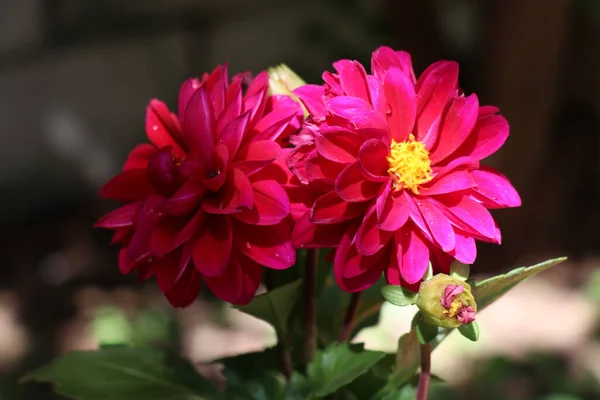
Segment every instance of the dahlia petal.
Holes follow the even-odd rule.
[[[285,220],[278,224],[269,226],[248,225],[240,222],[234,221],[234,227],[236,234],[236,239],[240,240],[237,245],[239,250],[254,261],[266,267],[274,269],[286,269],[295,263],[296,254],[291,244],[291,225]]]
[[[323,157],[331,161],[342,163],[352,163],[356,161],[356,155],[363,141],[360,136],[349,130],[338,127],[326,128],[315,134],[315,143],[318,153]]]
[[[253,131],[258,133],[253,138],[253,140],[262,140],[275,141],[284,136],[284,132],[288,131],[290,126],[297,116],[296,110],[289,111],[289,110],[286,112],[274,111],[259,121],[256,125]],[[272,116],[277,119],[273,122],[269,117]],[[263,120],[265,123],[266,128],[262,128]]]
[[[250,85],[243,101],[244,105],[244,111],[250,111],[250,126],[254,126],[263,113],[266,105],[266,99],[268,87],[268,73],[264,71],[257,75]]]
[[[148,178],[157,191],[166,196],[170,196],[176,188],[177,184],[176,169],[173,153],[173,148],[169,146],[159,149],[148,163],[147,172]]]
[[[441,273],[450,274],[450,268],[451,264],[454,259],[452,255],[444,252],[436,246],[429,246],[429,255],[432,266],[434,273]],[[458,244],[460,239],[457,239]]]
[[[384,185],[383,189],[379,195],[377,196],[375,205],[376,209],[376,212],[378,220],[380,220],[389,196],[392,190],[392,184],[391,180],[386,184]]]
[[[231,218],[227,215],[223,216],[212,216],[206,219],[201,229],[195,234],[195,242],[192,257],[196,269],[204,276],[212,277],[221,275],[226,268],[229,262],[232,249],[233,233]]]
[[[364,177],[358,162],[356,162],[346,167],[339,175],[335,181],[335,191],[340,197],[346,201],[353,202],[362,202],[374,198],[378,193],[381,187],[381,183],[368,181]]]
[[[502,115],[490,114],[482,116],[480,108],[480,115],[471,134],[460,148],[456,152],[456,156],[468,155],[478,160],[481,160],[496,152],[505,142],[509,135],[509,125],[506,119]]]
[[[187,215],[194,211],[199,205],[202,198],[206,192],[206,188],[202,184],[195,176],[192,176],[171,196],[167,199],[161,207],[162,211],[169,215],[178,216],[182,216]]]
[[[401,264],[399,258],[398,262],[400,266],[401,276],[408,284],[413,284],[421,280],[426,272],[429,264],[429,250],[422,238],[418,235],[414,229],[404,229],[396,232],[396,243],[401,243],[402,251],[398,253],[398,257],[402,259]]]
[[[390,126],[391,136],[396,142],[401,142],[406,141],[413,130],[416,116],[416,95],[413,83],[407,75],[395,68],[391,68],[386,72],[383,85],[386,100],[389,106],[388,122]]]
[[[454,231],[446,216],[439,210],[435,204],[424,199],[418,206],[421,213],[424,219],[427,224],[435,242],[437,243],[444,252],[448,252],[454,249],[456,243]]]
[[[316,151],[312,151],[307,157],[304,164],[305,168],[304,172],[308,181],[315,182],[317,181],[333,185],[336,179],[345,167],[345,164],[334,162],[320,156]],[[297,171],[301,173],[301,170]]]
[[[519,194],[510,183],[506,177],[499,172],[489,167],[482,166],[480,170],[475,170],[471,172],[471,174],[477,186],[477,191],[499,207],[519,207],[521,204],[521,200]]]
[[[184,82],[181,87],[178,98],[178,115],[180,119],[184,118],[186,108],[191,98],[194,93],[201,85],[200,81],[196,78],[191,78]]]
[[[225,102],[225,92],[227,87],[228,77],[227,65],[220,65],[216,67],[207,80],[206,84],[213,107],[215,115],[220,115],[224,108]]]
[[[309,179],[307,175],[306,168],[306,161],[308,157],[311,153],[315,152],[315,147],[313,143],[303,143],[292,149],[285,159],[285,163],[287,167],[292,173],[301,183],[305,185],[309,183]]]
[[[199,293],[202,281],[200,274],[192,268],[188,266],[181,277],[169,291],[165,293],[165,295],[169,302],[175,307],[181,308],[189,306],[197,297]]]
[[[170,252],[178,246],[173,246],[174,239],[186,225],[186,221],[182,218],[162,218],[157,224],[151,233],[149,245],[150,252],[156,257],[161,258],[166,256]]]
[[[164,103],[156,99],[152,99],[147,107],[145,126],[148,139],[158,148],[170,146],[175,149],[175,153],[179,156],[183,155],[183,150],[181,144],[181,136],[180,127],[177,121]]]
[[[237,168],[233,168],[227,175],[226,181],[215,197],[207,198],[202,204],[202,209],[208,213],[213,214],[229,214],[237,212],[244,208],[252,208],[254,204],[253,193],[251,183],[247,176]]]
[[[219,140],[222,143],[227,147],[229,154],[234,155],[236,154],[242,141],[243,136],[247,126],[249,119],[249,112],[244,113],[244,114],[237,116],[230,121],[223,129],[220,133]]]
[[[383,230],[393,232],[403,227],[407,221],[410,214],[409,204],[405,196],[401,195],[397,196],[390,194],[387,198],[381,212],[378,222],[378,227]]]
[[[436,164],[446,158],[457,150],[465,141],[470,134],[474,127],[476,122],[479,108],[479,103],[477,95],[473,94],[467,97],[458,97],[453,100],[443,121],[437,143],[433,148],[430,154],[430,159],[432,164]]]
[[[486,208],[478,202],[463,194],[459,193],[452,193],[444,195],[438,196],[438,200],[444,205],[451,214],[457,218],[452,221],[462,230],[465,225],[471,228],[485,237],[495,242],[499,242],[498,231],[496,227],[495,222]]]
[[[100,191],[100,195],[103,197],[122,202],[134,202],[142,200],[154,192],[154,189],[149,180],[145,169],[129,169],[118,174],[105,184]]]
[[[223,276],[205,278],[206,284],[216,296],[225,301],[240,305],[249,303],[255,295],[262,279],[262,266],[242,255],[235,255]]]
[[[349,220],[359,216],[363,214],[366,205],[362,203],[349,203],[340,198],[336,193],[332,191],[325,194],[316,199],[310,213],[310,222],[317,224],[335,224]]]
[[[452,97],[456,95],[457,91],[458,77],[458,64],[454,62],[444,61],[430,65],[419,78],[416,84],[417,96],[417,105],[416,140],[421,141],[430,130],[431,126],[438,120],[439,121],[441,117]]]
[[[119,251],[118,259],[118,263],[119,269],[121,273],[126,275],[130,273],[135,267],[135,263],[130,259],[129,254],[128,247],[122,246]]]
[[[369,90],[367,80],[367,75],[365,69],[360,63],[356,61],[342,60],[339,66],[339,77],[342,88],[347,95],[361,98],[368,102],[370,102]]]
[[[389,266],[385,269],[385,275],[387,283],[391,285],[399,285],[406,288],[412,292],[417,293],[419,289],[420,285],[418,282],[414,284],[409,284],[403,280],[400,272],[400,268],[398,264],[398,257],[394,256],[390,258],[390,262]]]
[[[274,161],[278,156],[281,149],[278,143],[268,140],[262,140],[258,141],[252,142],[242,148],[238,153],[233,164],[233,166],[248,175],[258,171],[258,170]]]
[[[358,152],[358,163],[363,174],[369,181],[378,182],[385,182],[389,181],[389,176],[387,172],[388,164],[386,157],[389,152],[389,148],[383,141],[376,139],[369,139],[363,143]]]
[[[380,81],[372,75],[368,75],[367,80],[371,102],[374,110],[385,117],[386,111],[387,105],[384,92]]]
[[[402,195],[407,203],[409,208],[409,215],[410,219],[416,226],[429,242],[433,242],[433,238],[429,230],[428,226],[423,217],[418,207],[417,200],[413,199],[407,192],[403,190]]]
[[[94,225],[94,227],[112,229],[132,226],[134,223],[134,217],[137,210],[141,202],[136,202],[125,205],[114,210],[100,218]]]
[[[129,154],[125,163],[123,167],[123,171],[134,169],[145,169],[147,166],[149,161],[152,157],[157,151],[157,148],[153,145],[145,143],[136,146]]]
[[[292,235],[292,243],[295,248],[330,248],[338,246],[351,221],[334,224],[315,224],[310,222],[308,211],[296,221]]]
[[[293,94],[299,98],[304,106],[307,110],[309,114],[318,117],[324,116],[326,114],[326,110],[322,99],[325,92],[324,86],[320,85],[308,84],[299,87],[294,90]]]
[[[189,241],[203,225],[207,216],[205,212],[199,209],[194,215],[173,238],[170,244],[170,251],[176,248]],[[184,249],[184,253],[190,253],[188,254],[191,258],[191,248],[186,252]]]
[[[410,78],[412,83],[416,82],[412,66],[411,57],[409,53],[402,51],[395,51],[388,47],[382,46],[373,52],[371,62],[372,71],[374,75],[380,79],[382,79],[387,71],[391,68],[399,68],[404,74]]]
[[[161,214],[158,210],[164,201],[164,197],[157,195],[151,195],[144,200],[140,205],[137,210],[134,223],[135,227],[135,231],[129,244],[129,256],[132,261],[137,262],[146,257],[149,252],[149,245],[152,232],[161,218]]]
[[[454,192],[472,188],[477,185],[470,173],[466,171],[454,171],[437,180],[428,186],[421,188],[420,194],[423,196],[427,196],[436,195]]]
[[[374,110],[370,103],[360,98],[348,96],[339,96],[333,98],[326,103],[326,109],[334,115],[344,119],[350,122],[358,129],[362,130],[361,134],[366,137],[388,138],[389,127],[385,119],[381,114]]]
[[[264,180],[252,183],[254,202],[254,208],[250,209],[244,209],[239,213],[233,214],[233,217],[248,224],[257,225],[273,225],[279,223],[290,214],[290,202],[287,194],[280,184],[273,180]]]
[[[110,245],[117,244],[124,244],[128,243],[133,232],[133,228],[131,227],[126,227],[124,228],[116,228],[116,229],[110,241]]]
[[[199,161],[204,164],[206,171],[211,169],[213,162],[213,153],[216,135],[215,132],[216,125],[215,124],[213,107],[205,87],[201,85],[192,96],[186,108],[183,120],[183,130],[187,140],[191,148],[198,152],[200,156]]]
[[[381,250],[389,241],[393,234],[393,232],[378,229],[377,224],[377,216],[374,208],[372,208],[370,212],[367,213],[364,220],[357,231],[355,239],[355,245],[359,254],[366,256],[372,256]]]
[[[468,237],[457,232],[455,234],[456,244],[455,248],[449,254],[453,256],[455,259],[464,264],[473,264],[476,258],[477,253],[475,241],[472,237]]]
[[[346,292],[356,292],[361,291],[373,285],[380,277],[384,269],[383,263],[378,263],[386,251],[382,251],[374,256],[369,257],[360,255],[352,243],[357,227],[354,225],[349,227],[345,233],[335,254],[334,263],[334,275],[339,287]],[[352,277],[345,277],[347,275]]]
[[[221,188],[226,181],[228,175],[230,154],[226,145],[218,142],[214,148],[213,166],[209,171],[208,177],[201,180],[202,184],[209,190],[215,192]]]
[[[242,114],[242,103],[243,99],[241,83],[241,79],[234,79],[226,90],[225,108],[217,120],[217,132],[222,132],[225,127],[235,118]]]
[[[446,165],[442,167],[433,167],[434,174],[433,179],[424,186],[432,185],[449,174],[458,170],[465,171],[471,171],[475,169],[479,168],[480,164],[477,160],[471,157],[466,156],[464,157],[455,158]]]
[[[184,264],[181,268],[180,257],[180,252],[173,252],[161,258],[154,258],[150,264],[152,269],[154,269],[156,281],[159,288],[163,293],[169,292],[183,273],[188,263]]]

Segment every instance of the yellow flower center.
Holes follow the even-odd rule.
[[[419,185],[426,183],[432,179],[432,175],[431,163],[429,157],[429,153],[421,142],[416,141],[413,135],[411,134],[408,141],[397,143],[393,139],[390,148],[390,155],[386,158],[389,163],[389,167],[388,172],[394,181],[394,190],[409,189],[415,194],[419,194]]]
[[[454,299],[450,304],[450,308],[443,311],[443,315],[452,318],[456,317],[463,306],[466,306],[462,301],[458,299]]]

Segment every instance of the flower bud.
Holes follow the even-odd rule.
[[[437,274],[431,278],[421,283],[416,304],[421,311],[424,320],[428,323],[446,328],[456,328],[464,324],[467,324],[475,320],[475,314],[478,309],[469,284],[444,274]]]
[[[293,90],[306,84],[294,71],[284,64],[280,64],[279,66],[268,68],[269,80],[269,85],[270,93],[274,95],[277,94],[291,95]]]

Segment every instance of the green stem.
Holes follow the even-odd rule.
[[[347,309],[346,314],[342,328],[339,338],[339,343],[348,342],[350,339],[354,321],[360,301],[363,292],[357,292],[352,294],[351,298],[350,303]]]
[[[317,265],[319,257],[318,250],[314,249],[307,250],[305,269],[304,290],[305,304],[305,333],[304,352],[306,364],[310,363],[317,348],[317,336],[316,303],[315,283]]]
[[[431,377],[431,354],[432,348],[431,344],[420,345],[421,353],[421,369],[419,377],[416,400],[427,400],[429,388]]]

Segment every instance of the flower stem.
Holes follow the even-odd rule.
[[[316,309],[316,299],[315,286],[316,270],[319,257],[318,250],[314,249],[307,250],[305,268],[304,291],[305,301],[305,338],[304,349],[305,361],[307,365],[312,360],[317,347],[317,332]]]
[[[359,305],[362,294],[362,292],[357,292],[352,294],[349,306],[348,307],[342,328],[339,338],[339,344],[350,340],[350,336],[352,331],[354,319]]]
[[[289,380],[292,375],[292,364],[291,357],[290,348],[285,338],[280,338],[281,356],[281,360],[283,372],[285,377]]]
[[[421,353],[421,370],[418,383],[418,387],[417,391],[416,400],[427,400],[429,388],[431,377],[431,344],[420,345]]]

